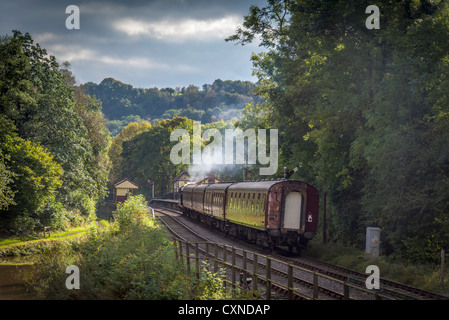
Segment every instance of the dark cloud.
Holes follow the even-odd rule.
[[[10,34],[13,28],[28,33],[61,62],[67,60],[71,63],[73,71],[79,82],[83,83],[88,81],[99,82],[106,77],[112,77],[138,87],[168,87],[185,86],[191,84],[200,85],[212,82],[216,79],[255,80],[251,75],[250,55],[252,51],[258,52],[262,50],[256,44],[244,47],[224,42],[225,37],[231,35],[247,13],[251,4],[264,5],[264,0],[246,1],[202,0],[108,1],[25,1],[17,0],[0,4],[0,29],[3,34]],[[80,30],[67,30],[64,22],[68,16],[65,12],[65,8],[73,3],[80,8]]]

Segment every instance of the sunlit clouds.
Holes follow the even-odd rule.
[[[206,20],[187,19],[178,21],[174,20],[145,21],[128,18],[120,19],[112,24],[115,29],[125,33],[130,36],[145,36],[159,40],[180,42],[184,41],[193,40],[204,41],[216,39],[221,40],[233,33],[236,29],[238,25],[242,23],[242,18],[237,16],[225,16],[225,17]]]
[[[58,4],[49,0],[41,0],[34,2],[23,0],[17,0],[12,2],[0,2],[0,28],[3,34],[11,34],[13,30],[30,33],[34,40],[60,63],[67,61],[79,84],[91,81],[98,83],[108,76],[140,88],[157,87],[181,87],[193,84],[199,86],[219,79],[226,80],[258,81],[252,74],[251,54],[263,50],[257,43],[241,46],[223,40],[234,34],[236,29],[243,24],[243,18],[252,4],[265,3],[265,0],[242,1],[238,0],[137,0],[128,2],[112,0],[91,1],[81,0],[74,4],[79,6],[80,30],[67,30],[65,23],[68,16],[65,3]]]

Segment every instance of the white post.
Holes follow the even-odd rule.
[[[154,209],[152,207],[146,206],[151,210],[152,214],[152,218],[155,219]]]

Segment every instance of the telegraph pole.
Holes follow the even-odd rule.
[[[152,197],[154,200],[154,183],[152,183],[148,178],[147,182],[148,180],[148,184],[149,182],[152,186]]]

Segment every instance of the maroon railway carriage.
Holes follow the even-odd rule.
[[[290,252],[295,247],[299,251],[307,246],[307,242],[313,238],[317,230],[319,201],[318,192],[313,186],[303,182],[283,179],[278,181],[245,182],[231,183],[203,184],[191,184],[183,187],[180,205],[184,213],[209,225],[234,236],[256,242],[259,245],[267,247],[280,246],[288,246]]]

